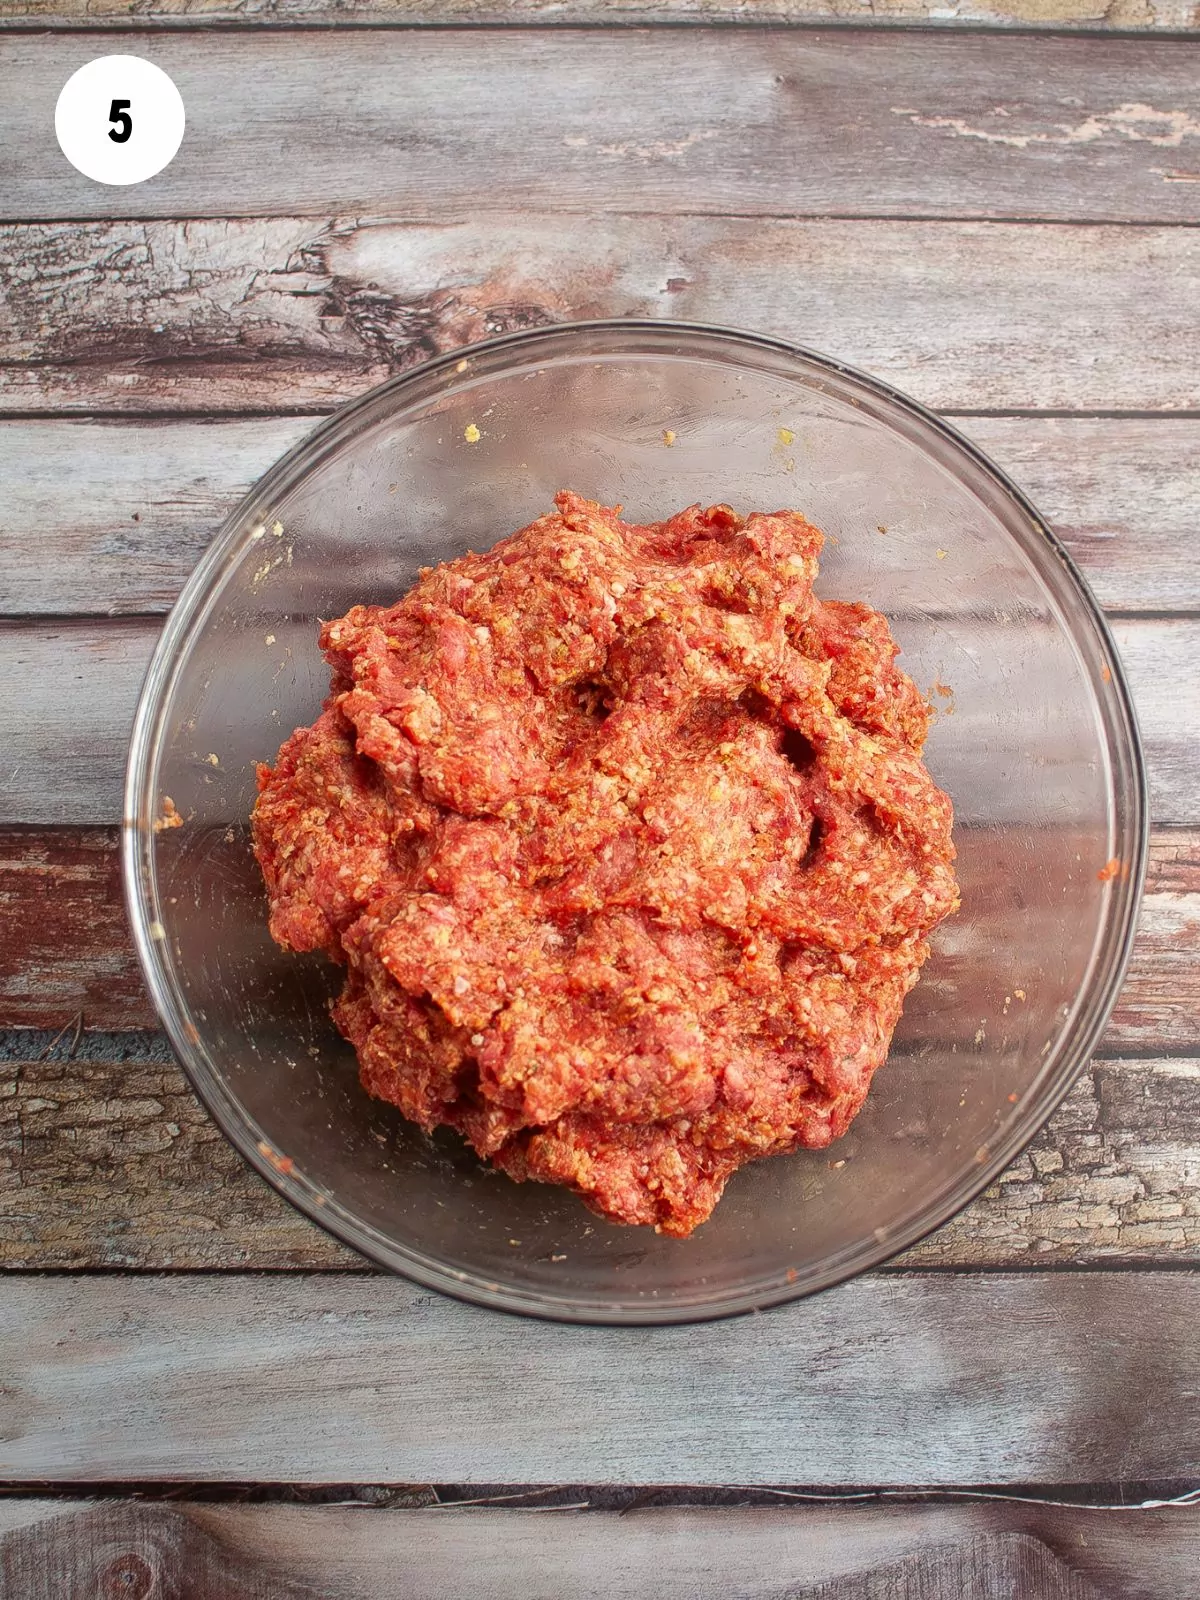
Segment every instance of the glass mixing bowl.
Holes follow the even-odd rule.
[[[233,514],[185,587],[150,666],[134,729],[127,784],[124,865],[135,936],[152,997],[195,1090],[243,1157],[300,1210],[368,1258],[428,1285],[491,1306],[581,1321],[655,1323],[712,1317],[800,1297],[876,1265],[958,1211],[1006,1165],[1050,1115],[1095,1046],[1119,989],[1134,927],[1146,849],[1144,781],[1133,712],[1113,641],[1083,581],[1029,503],[975,448],[921,407],[842,364],[760,337],[673,323],[610,321],[533,330],[490,342],[405,372],[333,417],[275,466]],[[420,567],[488,546],[543,512],[564,485],[650,521],[697,500],[749,510],[798,507],[829,535],[818,586],[824,596],[864,600],[888,615],[907,670],[940,707],[926,750],[930,770],[955,801],[963,909],[943,926],[862,1114],[832,1149],[761,1161],[735,1174],[713,1218],[686,1242],[603,1222],[567,1191],[495,1175],[449,1134],[426,1137],[359,1088],[354,1057],[326,1015],[339,975],[320,958],[290,956],[272,944],[248,827],[258,763],[319,710],[330,676],[316,645],[318,619],[404,594]],[[155,830],[169,796],[185,822]]]

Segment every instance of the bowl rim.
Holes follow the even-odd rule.
[[[773,336],[708,323],[654,318],[619,317],[576,320],[523,329],[436,355],[393,376],[327,416],[270,467],[224,519],[167,616],[145,674],[134,718],[125,776],[121,860],[125,901],[138,958],[153,1005],[192,1089],[227,1139],[252,1169],[301,1213],[373,1264],[472,1305],[577,1325],[644,1326],[694,1323],[760,1311],[818,1294],[879,1267],[937,1230],[977,1198],[1039,1133],[1077,1081],[1108,1022],[1128,970],[1148,860],[1149,830],[1146,766],[1136,712],[1121,656],[1105,615],[1073,558],[1021,489],[981,449],[933,411],[886,382],[842,360]],[[590,335],[627,336],[636,340],[698,339],[725,349],[786,357],[838,376],[914,418],[969,458],[1019,510],[1056,558],[1092,629],[1111,676],[1108,701],[1098,701],[1111,759],[1110,796],[1117,783],[1116,764],[1123,757],[1127,804],[1120,858],[1129,866],[1112,885],[1121,901],[1110,909],[1079,999],[1088,996],[1087,1009],[1062,1029],[1052,1060],[1056,1069],[987,1155],[893,1232],[867,1249],[860,1241],[792,1283],[784,1277],[724,1296],[717,1304],[661,1303],[647,1297],[615,1305],[496,1283],[411,1252],[327,1198],[303,1174],[283,1169],[266,1136],[202,1058],[178,1010],[176,985],[161,950],[164,934],[154,915],[154,807],[159,725],[186,646],[204,626],[218,574],[255,512],[312,469],[373,412],[383,415],[398,396],[443,377],[468,376],[475,360],[541,347],[549,350]]]

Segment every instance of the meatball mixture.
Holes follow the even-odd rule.
[[[253,831],[276,941],[294,951],[322,950],[347,973],[333,1017],[358,1054],[363,1085],[426,1130],[448,1124],[511,1178],[567,1185],[603,1217],[684,1237],[711,1214],[729,1177],[743,1162],[837,1139],[860,1108],[927,953],[927,934],[957,906],[951,806],[920,760],[931,711],[903,671],[885,619],[863,604],[817,600],[813,591],[823,534],[794,510],[741,518],[727,506],[690,507],[660,524],[629,524],[613,509],[563,491],[554,510],[492,548],[428,570],[394,606],[358,606],[320,631],[333,683],[323,714],[284,743],[273,768],[261,767]]]

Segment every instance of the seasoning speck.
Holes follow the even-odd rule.
[[[785,427],[779,427],[777,434],[778,442],[782,445],[786,446],[791,445],[794,441],[795,436],[793,430]]]
[[[291,1158],[280,1154],[264,1141],[259,1141],[257,1147],[260,1153],[277,1172],[283,1175],[290,1175],[294,1169],[294,1163]]]
[[[676,441],[677,436],[674,430],[664,429],[662,433],[663,444],[668,447],[673,446]]]
[[[1119,858],[1111,858],[1096,874],[1098,881],[1107,882],[1117,877],[1121,869],[1121,864]]]
[[[463,438],[469,443],[474,443],[479,441],[481,437],[481,433],[479,428],[474,423],[470,423],[464,429]]]

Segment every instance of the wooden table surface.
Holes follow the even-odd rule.
[[[0,1596],[518,1596],[1063,1595],[1195,1600],[1200,1522],[1200,1324],[1200,33],[1186,0],[624,0],[0,0],[0,529],[0,1265]],[[709,1327],[612,1331],[529,1323],[456,1304],[370,1270],[280,1201],[233,1154],[194,1099],[155,1025],[124,926],[116,854],[123,758],[135,695],[163,613],[228,508],[322,414],[423,357],[508,328],[607,313],[739,324],[840,355],[945,412],[1025,487],[1077,558],[1110,616],[1136,695],[1149,760],[1153,823],[1149,885],[1128,984],[1095,1060],[1029,1151],[965,1213],[887,1268],[813,1301]],[[189,131],[176,161],[144,185],[102,188],[66,165],[51,134],[56,93],[76,66],[107,52],[140,53],[168,68],[186,99]]]

